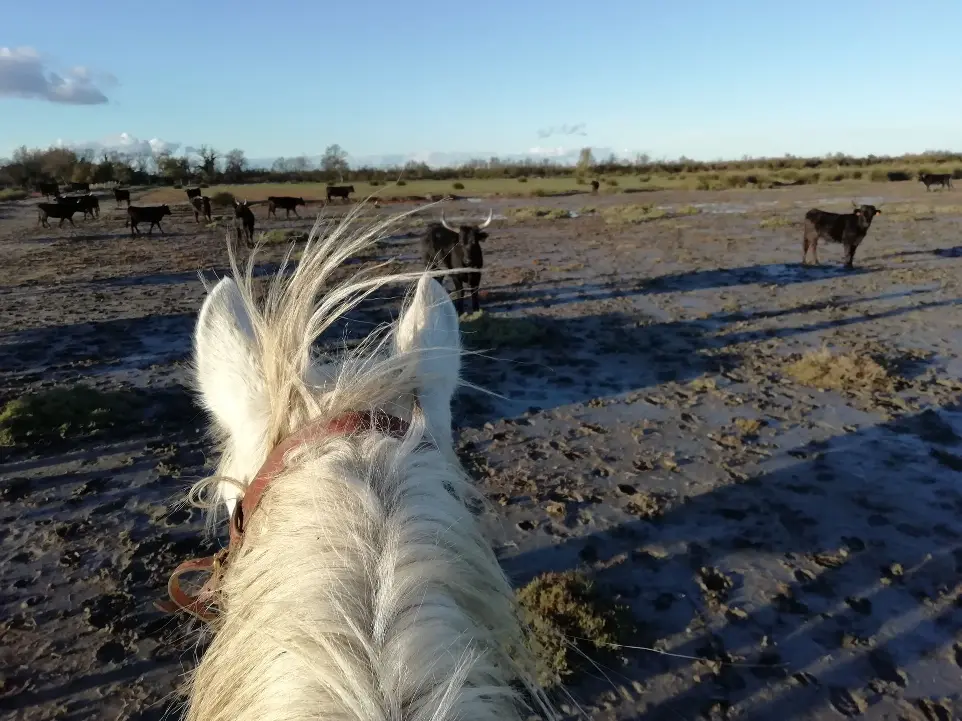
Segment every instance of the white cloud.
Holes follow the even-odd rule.
[[[56,146],[69,148],[77,151],[90,150],[94,152],[107,152],[114,151],[137,156],[156,156],[164,152],[174,153],[181,147],[181,143],[168,141],[158,138],[153,138],[149,140],[142,140],[126,132],[122,132],[96,141],[73,142],[59,139],[55,142]]]
[[[39,99],[62,104],[91,105],[108,103],[108,99],[97,86],[98,81],[102,84],[116,84],[116,78],[108,73],[95,77],[95,73],[85,66],[76,66],[60,74],[46,68],[46,62],[35,49],[28,47],[14,48],[0,47],[0,96]]]

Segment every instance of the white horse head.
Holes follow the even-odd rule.
[[[378,277],[368,271],[336,283],[331,277],[347,258],[372,246],[388,224],[351,234],[346,221],[321,241],[316,225],[294,274],[277,273],[262,304],[254,301],[252,261],[243,275],[232,262],[236,279],[224,278],[210,292],[200,313],[195,334],[196,383],[222,447],[217,494],[244,527],[217,576],[217,613],[212,619],[213,638],[190,683],[188,719],[277,721],[303,718],[400,721],[460,719],[509,721],[522,718],[526,709],[512,683],[521,681],[544,714],[552,714],[532,676],[512,591],[464,499],[476,494],[452,450],[450,402],[459,382],[461,349],[457,315],[448,294],[428,273]],[[379,287],[404,281],[417,283],[397,322],[380,329],[340,358],[317,358],[310,349],[320,334]],[[359,412],[394,416],[402,432],[389,433],[377,425],[341,422]]]

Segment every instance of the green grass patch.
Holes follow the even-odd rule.
[[[0,201],[14,201],[27,199],[30,195],[26,190],[12,188],[10,189],[6,189],[0,190]]]
[[[460,324],[463,337],[468,344],[477,348],[486,348],[527,347],[543,343],[548,337],[547,329],[531,319],[502,315],[491,315],[482,310],[475,313],[466,314],[461,317]]]
[[[556,686],[570,679],[575,673],[594,668],[591,661],[606,663],[621,656],[619,645],[629,642],[637,630],[628,608],[603,597],[585,574],[574,570],[562,573],[548,573],[540,575],[516,592],[523,622],[528,627],[527,644],[536,659],[538,680],[546,687]]]
[[[146,407],[145,400],[126,391],[102,391],[83,385],[62,387],[25,395],[7,402],[0,413],[0,446],[11,446],[50,442],[93,435],[106,430],[141,423]]]

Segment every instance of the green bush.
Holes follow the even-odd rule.
[[[458,190],[464,190],[465,186],[462,182],[454,182],[452,185],[453,189]]]
[[[12,188],[8,189],[0,190],[0,201],[11,201],[22,200],[28,198],[30,194],[26,191],[19,189]]]
[[[211,201],[212,205],[221,206],[227,206],[232,205],[235,199],[233,194],[227,191],[221,191],[211,196]]]
[[[518,179],[518,182],[521,183],[526,183],[528,182],[528,178],[524,176],[520,176]]]
[[[399,186],[405,186],[407,185],[407,181],[403,180],[404,179],[400,179],[396,181],[396,185]]]

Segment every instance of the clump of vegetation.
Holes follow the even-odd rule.
[[[617,187],[619,184],[617,179],[613,178],[608,178],[604,180],[605,184],[611,187]]]
[[[303,242],[307,240],[307,235],[305,232],[293,229],[274,229],[260,234],[260,243],[264,245],[290,244],[291,243]]]
[[[806,353],[785,367],[785,373],[802,384],[825,390],[889,392],[895,389],[897,376],[892,375],[878,359],[871,354],[865,353],[835,353],[824,347],[818,350]]]
[[[508,215],[515,219],[520,221],[529,220],[536,218],[559,219],[570,218],[571,216],[569,211],[563,208],[534,207],[526,206],[508,210]]]
[[[696,215],[701,212],[699,208],[693,205],[686,205],[682,206],[675,211],[675,214],[681,216],[687,216]]]
[[[664,209],[658,208],[650,204],[629,204],[625,205],[610,206],[602,208],[600,212],[606,223],[615,225],[624,224],[635,224],[654,220],[666,217],[669,213]]]
[[[232,205],[235,199],[234,195],[227,191],[220,191],[211,196],[211,204],[217,206],[228,206]]]
[[[517,179],[519,183],[526,183],[528,182],[528,178],[525,176],[521,176]]]
[[[61,387],[22,396],[6,403],[0,413],[0,447],[51,442],[64,439],[90,436],[108,429],[142,423],[146,407],[145,399],[125,391],[101,391],[82,384],[69,387]]]
[[[796,224],[794,220],[786,216],[780,216],[776,215],[767,217],[761,220],[759,225],[762,228],[770,229],[789,226]]]
[[[0,190],[0,201],[16,201],[25,199],[29,197],[29,193],[21,189],[12,188]]]
[[[369,180],[369,185],[374,186],[374,187],[379,186],[382,184],[380,180],[374,179]]]
[[[463,190],[465,187],[463,183],[459,181],[458,182],[454,182],[452,185],[453,189],[458,190]]]
[[[407,185],[407,181],[403,180],[404,179],[400,179],[396,181],[396,185],[399,186],[405,186]]]
[[[483,311],[463,315],[460,322],[462,333],[466,341],[472,346],[482,348],[529,347],[543,342],[548,334],[544,326],[530,319],[511,316],[489,314]]]
[[[633,636],[635,628],[629,609],[601,596],[590,579],[583,572],[569,571],[562,573],[547,573],[539,576],[516,592],[522,619],[528,629],[526,642],[536,659],[538,680],[546,687],[558,685],[580,670],[592,667],[587,657],[597,660],[600,655],[605,660],[619,656],[618,647]]]

